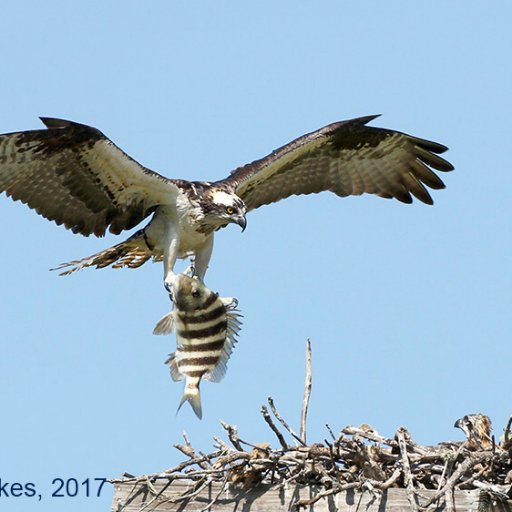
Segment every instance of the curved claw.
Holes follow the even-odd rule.
[[[176,277],[176,274],[172,273],[171,274],[167,276],[164,280],[164,287],[169,294],[170,300],[174,302],[173,296],[174,290],[174,285]]]

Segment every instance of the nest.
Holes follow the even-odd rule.
[[[319,490],[313,498],[300,500],[294,505],[298,509],[311,506],[320,499],[346,491],[381,493],[391,488],[405,489],[411,510],[416,511],[445,507],[449,512],[454,510],[454,490],[478,490],[481,494],[480,501],[490,500],[502,503],[509,509],[512,496],[512,453],[511,418],[504,430],[505,434],[501,443],[492,442],[488,449],[482,449],[469,442],[444,442],[434,446],[422,446],[416,443],[407,429],[400,427],[393,438],[382,437],[372,426],[345,427],[337,434],[326,424],[327,437],[322,443],[306,444],[306,419],[311,387],[310,346],[308,342],[305,389],[300,432],[296,433],[279,413],[271,396],[261,410],[262,417],[276,438],[276,447],[248,442],[240,438],[237,427],[221,421],[229,442],[214,436],[214,452],[204,454],[195,450],[184,433],[184,443],[174,446],[186,456],[187,460],[164,472],[138,477],[126,474],[123,480],[113,480],[114,483],[133,484],[133,493],[149,493],[150,497],[144,508],[162,501],[185,502],[201,495],[214,484],[217,491],[204,510],[211,508],[224,492],[237,489],[246,490],[265,485],[280,486],[301,485],[314,486]],[[189,482],[186,491],[172,497],[163,494],[175,481]]]

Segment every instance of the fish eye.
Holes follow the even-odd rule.
[[[235,209],[233,207],[229,206],[227,207],[226,208],[226,213],[230,215],[234,214],[235,213]]]

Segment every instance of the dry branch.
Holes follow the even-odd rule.
[[[279,413],[276,408],[272,397],[268,397],[267,401],[273,413],[276,418],[283,426],[301,445],[305,446],[306,444],[304,440],[298,435],[294,431],[282,417]]]
[[[263,405],[261,411],[264,419],[275,434],[277,437],[283,449],[286,450],[288,449],[288,445],[286,442],[284,437],[276,426],[271,417],[265,405]]]
[[[408,499],[412,510],[418,512],[417,498],[414,489],[414,482],[411,470],[407,449],[406,436],[410,439],[410,434],[401,426],[397,431],[396,436],[399,446],[404,477],[404,482],[407,492]]]
[[[307,420],[307,416],[312,385],[311,353],[311,343],[308,338],[306,345],[306,369],[305,386],[304,395],[301,413],[301,420],[300,437],[306,444],[307,438],[306,430]]]

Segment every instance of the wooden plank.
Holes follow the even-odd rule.
[[[178,480],[164,488],[168,484],[164,481],[155,481],[150,492],[145,484],[129,482],[116,482],[112,512],[168,512],[183,511],[198,512],[204,510],[219,493],[221,493],[215,505],[209,509],[213,512],[288,512],[296,510],[295,505],[299,500],[313,498],[322,489],[312,486],[279,486],[261,485],[247,489],[231,486],[226,490],[221,492],[222,485],[218,483],[213,483],[192,499],[175,501],[181,494],[194,491],[194,483],[186,480]],[[348,491],[324,498],[303,510],[310,512],[410,512],[411,508],[407,496],[406,490],[392,488],[380,494],[376,493]],[[457,490],[454,494],[456,512],[481,512],[485,510],[492,512],[511,512],[512,508],[508,505],[497,504],[490,502],[479,508],[480,500],[480,490],[465,491]],[[417,492],[425,501],[436,493],[431,490],[422,490]],[[155,499],[155,492],[162,494]],[[432,512],[443,509],[431,509]]]

